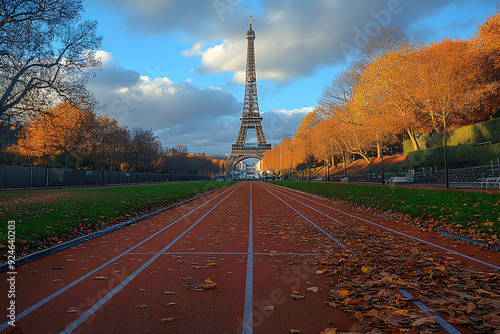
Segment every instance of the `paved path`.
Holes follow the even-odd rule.
[[[347,332],[357,321],[353,313],[325,304],[325,297],[332,288],[332,277],[341,281],[332,270],[328,276],[317,264],[327,255],[355,251],[364,235],[381,236],[380,242],[411,243],[416,250],[428,254],[433,251],[436,257],[445,256],[465,267],[473,265],[481,270],[499,269],[500,263],[499,253],[479,252],[476,247],[460,245],[458,253],[456,242],[344,208],[314,196],[261,182],[240,182],[177,208],[16,268],[16,293],[17,325],[27,333],[289,333],[292,329],[306,333],[319,333],[328,327]],[[471,332],[462,326],[454,327],[444,320],[437,325],[442,333]],[[2,311],[7,308],[7,285],[2,283],[0,290]],[[426,305],[416,301],[411,306],[421,314]],[[415,294],[413,290],[400,288],[397,296]],[[7,281],[8,272],[0,273],[1,282]],[[9,327],[5,321],[0,329],[7,331]]]

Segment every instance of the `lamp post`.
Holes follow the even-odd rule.
[[[282,178],[282,156],[281,147],[281,143],[279,146],[280,151],[279,149],[280,155],[280,181]]]
[[[384,163],[383,158],[384,158],[383,151],[383,144],[381,134],[379,133],[380,150],[381,158],[381,165],[382,181],[382,185],[386,184],[385,183]]]
[[[444,158],[445,178],[445,187],[448,188],[449,188],[449,177],[448,173],[449,173],[448,169],[447,152],[447,142],[446,144],[447,139],[446,132],[447,132],[446,125],[446,118],[443,118],[443,122],[444,132],[443,136],[444,148]]]

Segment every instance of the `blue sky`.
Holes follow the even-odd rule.
[[[99,54],[103,62],[103,69],[89,85],[104,108],[100,112],[118,120],[120,124],[132,128],[137,126],[153,129],[165,146],[187,145],[191,152],[205,151],[210,154],[228,154],[238,132],[243,100],[246,51],[245,34],[252,14],[252,27],[255,32],[257,83],[260,109],[268,142],[275,143],[286,134],[293,134],[305,114],[313,109],[324,87],[330,83],[334,74],[344,69],[355,50],[363,40],[363,35],[381,26],[400,26],[407,34],[427,43],[447,37],[467,38],[476,32],[477,26],[496,11],[496,0],[418,0],[267,0],[255,1],[233,0],[86,0],[84,18],[98,21],[103,41]]]

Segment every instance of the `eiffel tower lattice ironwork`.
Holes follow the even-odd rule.
[[[262,124],[262,117],[260,116],[257,93],[254,46],[255,34],[252,29],[250,16],[250,27],[246,34],[247,45],[246,77],[244,103],[242,118],[240,116],[241,124],[237,138],[236,143],[232,145],[232,149],[227,161],[227,168],[230,168],[246,158],[256,158],[262,160],[266,150],[271,149],[271,144],[267,143]],[[256,133],[257,143],[246,143],[248,129],[254,129]]]

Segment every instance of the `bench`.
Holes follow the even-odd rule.
[[[348,177],[345,177],[341,179],[341,183],[347,183],[349,179]]]
[[[62,186],[64,182],[62,181],[54,181],[53,184],[54,182],[54,186]]]
[[[391,177],[389,181],[392,184],[409,183],[410,183],[410,181],[408,177]]]
[[[484,178],[481,182],[481,188],[483,188],[488,189],[491,184],[493,189],[497,187],[500,188],[500,177],[490,177],[488,178]]]

